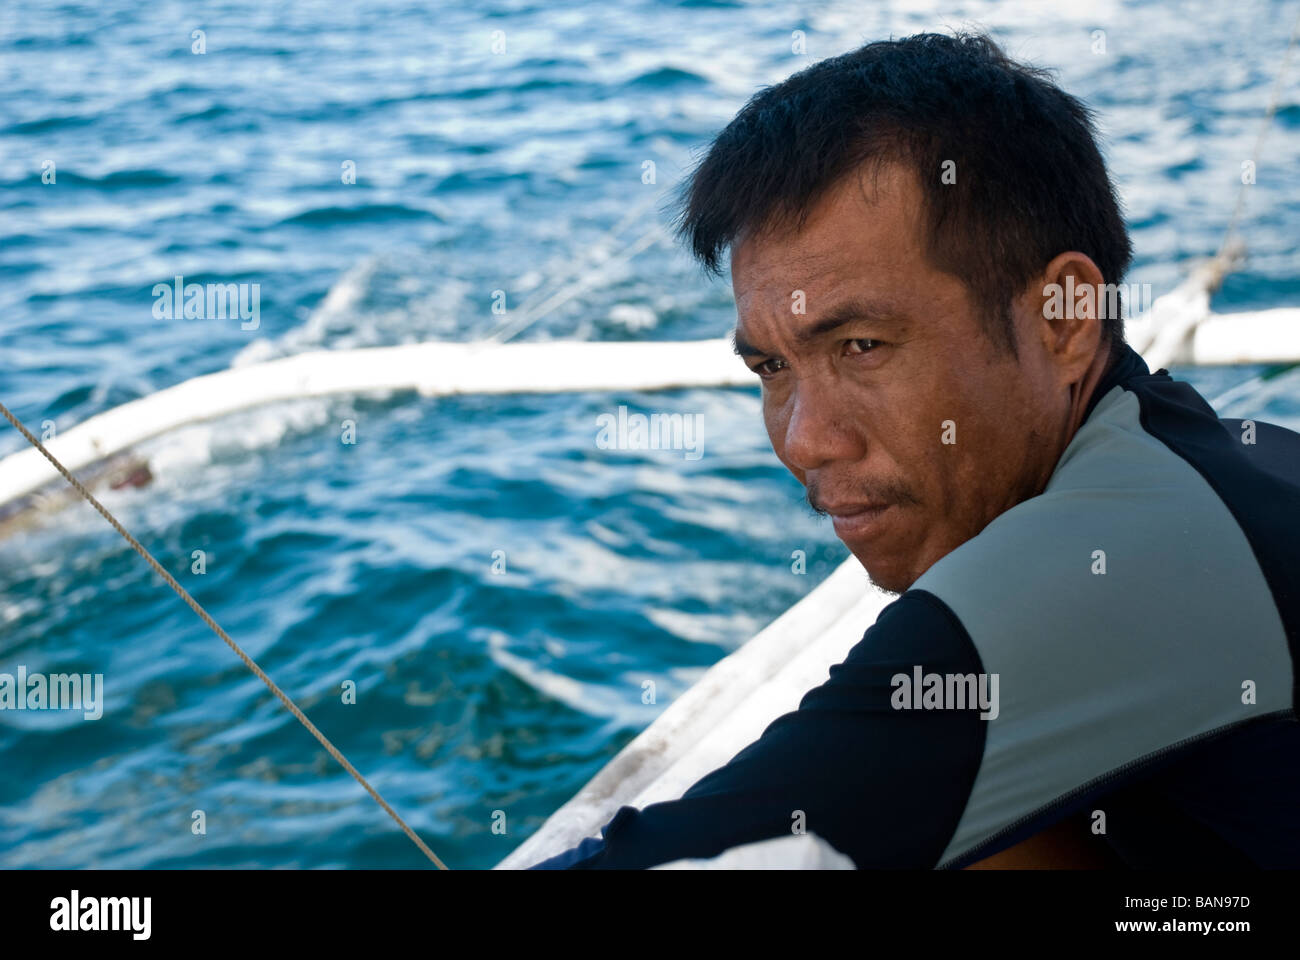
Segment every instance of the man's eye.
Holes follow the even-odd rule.
[[[846,341],[845,348],[848,355],[858,355],[866,353],[873,349],[882,345],[880,341],[864,338],[860,338]]]
[[[752,370],[761,377],[770,377],[784,368],[785,361],[773,358],[764,361],[754,366]]]

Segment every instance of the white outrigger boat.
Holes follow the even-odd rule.
[[[50,440],[45,447],[71,470],[112,479],[104,465],[118,463],[118,478],[147,477],[147,465],[128,459],[134,447],[170,430],[266,404],[312,397],[416,391],[424,396],[753,386],[754,378],[734,356],[726,339],[686,342],[431,342],[395,347],[315,351],[198,377],[93,417]],[[528,867],[596,835],[622,805],[638,806],[675,798],[757,738],[771,721],[796,707],[805,692],[827,679],[830,667],[842,660],[892,597],[872,587],[859,563],[851,557],[810,593],[743,646],[713,666],[497,867]],[[1153,369],[1178,364],[1300,364],[1300,308],[1213,316],[1208,299],[1234,261],[1222,255],[1196,270],[1186,282],[1157,300],[1144,318],[1128,327],[1128,339]],[[63,481],[38,449],[26,449],[0,459],[0,532],[48,504],[50,487]],[[832,857],[804,857],[803,864],[837,865]]]

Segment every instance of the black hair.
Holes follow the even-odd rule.
[[[1093,259],[1107,284],[1119,284],[1133,253],[1115,192],[1098,148],[1089,107],[1054,84],[1048,71],[1012,61],[987,35],[962,33],[950,36],[928,33],[896,40],[872,42],[852,52],[822,61],[753,96],[713,143],[679,194],[678,235],[711,273],[720,274],[722,253],[745,234],[777,226],[802,227],[817,200],[843,177],[866,166],[899,160],[916,170],[923,192],[931,263],[963,280],[989,314],[989,333],[1014,351],[1010,301],[1059,253],[1076,249]],[[1103,338],[1114,349],[1124,340],[1121,311],[1107,316],[1107,297],[1098,296]],[[955,182],[943,182],[945,169],[955,174]]]

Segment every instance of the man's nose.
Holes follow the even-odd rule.
[[[859,424],[855,424],[844,407],[837,384],[806,381],[796,386],[784,432],[784,459],[799,470],[806,472],[818,469],[833,461],[862,459],[866,452]]]

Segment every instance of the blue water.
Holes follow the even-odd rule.
[[[665,242],[623,260],[618,254],[664,219],[665,196],[703,146],[756,88],[865,40],[978,21],[1018,56],[1059,68],[1062,84],[1096,106],[1138,249],[1130,279],[1164,292],[1221,241],[1296,10],[1294,2],[1066,5],[983,3],[480,3],[161,3],[104,3],[4,5],[0,18],[0,399],[28,423],[65,429],[118,404],[235,364],[316,349],[479,337],[494,328],[493,290],[514,307],[600,269],[588,287],[526,329],[522,338],[687,339],[725,335],[734,316],[730,291]],[[489,867],[509,852],[706,669],[805,594],[847,554],[768,450],[754,390],[423,400],[410,396],[296,402],[181,431],[145,445],[154,482],[101,498],[308,713],[451,867]],[[75,505],[0,543],[0,670],[103,673],[107,708],[97,722],[53,712],[0,715],[0,866],[422,866],[422,856],[246,669],[86,505]],[[1220,312],[1300,303],[1300,67],[1293,67],[1242,223],[1253,258],[1215,297]],[[597,449],[594,418],[618,408],[703,415],[704,456]],[[181,274],[190,282],[260,283],[261,328],[244,331],[237,320],[156,320],[151,287]],[[1223,412],[1300,425],[1300,375],[1230,368],[1181,371],[1213,398],[1246,383]],[[791,55],[791,31],[805,30],[809,56]],[[4,426],[0,455],[21,449],[22,439]],[[805,577],[789,570],[794,549],[810,554]],[[340,443],[342,420],[357,422],[357,444]],[[207,574],[191,574],[192,551],[206,551]],[[206,812],[206,835],[190,832],[193,810]],[[1107,54],[1090,52],[1096,29],[1106,30]],[[645,679],[656,681],[657,703],[640,702]],[[642,183],[643,161],[655,161],[657,184]],[[192,31],[202,29],[207,53],[191,53]],[[344,161],[355,163],[357,183],[340,182]],[[506,812],[506,834],[492,832],[494,810]],[[354,706],[339,697],[346,680],[359,691]]]

